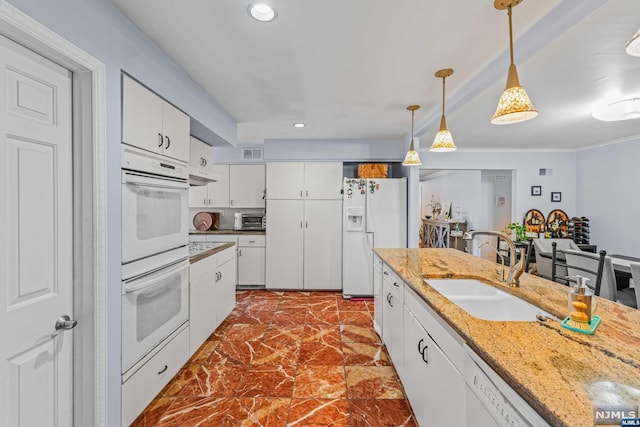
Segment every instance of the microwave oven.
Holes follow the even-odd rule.
[[[266,230],[266,216],[262,214],[235,213],[234,222],[234,230]]]

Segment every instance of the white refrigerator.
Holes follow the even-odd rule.
[[[343,182],[343,294],[344,298],[359,297],[370,297],[374,294],[373,285],[373,248],[405,248],[407,240],[406,223],[407,219],[406,192],[406,178],[370,179],[345,178]]]

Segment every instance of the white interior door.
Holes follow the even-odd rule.
[[[55,329],[57,319],[63,315],[73,316],[72,307],[73,266],[71,76],[69,71],[0,35],[0,103],[0,209],[0,324],[4,325],[0,333],[0,426],[72,426],[72,332]]]

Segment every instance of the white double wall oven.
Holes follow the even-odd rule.
[[[126,373],[141,359],[188,320],[189,289],[188,214],[188,167],[186,163],[122,144],[122,374]]]

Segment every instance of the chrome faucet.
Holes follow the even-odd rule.
[[[496,247],[492,245],[489,241],[484,241],[486,242],[481,243],[478,249],[480,249],[485,246],[489,246],[496,254],[496,255],[500,257],[501,261],[502,268],[499,274],[500,274],[500,280],[501,282],[505,282],[504,273],[504,256],[498,251]],[[498,273],[497,269],[495,273]]]
[[[519,261],[517,261],[517,249],[511,238],[506,234],[498,231],[488,230],[472,230],[464,233],[463,238],[465,240],[472,240],[477,235],[486,235],[498,237],[506,242],[509,247],[510,259],[510,266],[507,278],[507,284],[512,287],[519,287],[519,279],[524,271],[525,249],[521,248],[521,256]]]

